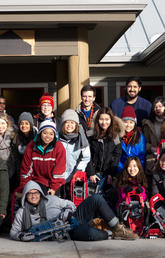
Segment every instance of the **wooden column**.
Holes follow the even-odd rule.
[[[84,85],[89,84],[89,56],[88,37],[88,30],[82,27],[78,29],[78,56],[73,56],[69,57],[69,77],[70,97],[70,107],[74,109],[75,109],[78,104],[80,103],[81,99],[80,93],[81,89]]]
[[[58,60],[56,64],[56,72],[57,90],[57,102],[58,100],[57,107],[58,105],[57,112],[58,116],[62,116],[61,115],[65,109],[69,108],[69,93],[68,76],[68,66],[67,61],[62,60]]]

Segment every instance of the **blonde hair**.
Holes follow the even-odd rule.
[[[0,119],[4,120],[7,124],[7,130],[11,128],[12,128],[11,121],[8,115],[6,114],[0,114]]]

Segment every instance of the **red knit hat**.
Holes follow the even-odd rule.
[[[123,119],[121,120],[131,120],[135,122],[136,123],[137,123],[137,119],[134,108],[132,106],[128,105],[129,106],[125,106],[123,110],[121,118]]]
[[[52,104],[51,105],[53,110],[54,108],[54,100],[52,96],[50,96],[48,92],[47,92],[43,94],[39,101],[39,106],[41,109],[41,105],[44,103]]]

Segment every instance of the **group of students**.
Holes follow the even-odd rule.
[[[10,231],[11,238],[24,241],[31,241],[34,236],[27,231],[33,225],[58,216],[65,221],[73,216],[78,220],[78,226],[70,234],[72,239],[81,240],[99,240],[108,238],[108,231],[104,231],[94,228],[94,219],[100,217],[104,220],[116,239],[138,239],[137,235],[120,223],[116,214],[118,205],[125,200],[127,193],[136,187],[138,192],[143,194],[144,202],[158,192],[165,198],[165,152],[163,148],[164,138],[164,119],[165,101],[164,97],[159,97],[153,102],[150,117],[143,119],[141,127],[137,126],[137,117],[133,105],[125,105],[119,118],[115,115],[110,107],[100,108],[94,101],[95,97],[91,86],[84,86],[81,92],[82,102],[76,111],[71,109],[65,110],[60,120],[53,111],[54,101],[50,95],[44,94],[39,101],[40,112],[33,117],[29,112],[23,112],[18,118],[18,129],[15,133],[11,126],[10,120],[6,114],[0,115],[0,178],[0,211],[1,225],[6,215],[8,202],[11,194],[14,194],[16,190],[22,193],[22,206],[17,212]],[[112,195],[110,199],[116,199],[116,203],[109,203],[100,195],[90,196],[77,207],[70,200],[70,181],[77,170],[83,171],[92,183],[96,185],[100,178],[105,178],[104,188],[108,189],[113,185],[114,192],[107,192]],[[86,107],[91,100],[90,110],[83,110],[83,104],[86,100]]]

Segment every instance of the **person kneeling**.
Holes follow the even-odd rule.
[[[125,228],[125,226],[119,223],[118,219],[115,215],[102,196],[96,194],[91,196],[86,199],[76,208],[73,202],[66,200],[60,198],[56,196],[50,195],[45,196],[40,186],[35,182],[31,180],[25,186],[23,191],[22,200],[22,206],[17,212],[13,223],[10,232],[10,237],[15,240],[26,241],[34,241],[34,235],[30,233],[30,229],[33,225],[38,224],[51,219],[56,218],[62,219],[65,222],[69,220],[72,216],[77,220],[78,224],[75,228],[69,231],[70,236],[72,240],[87,241],[91,241],[102,240],[108,239],[108,233],[90,226],[93,219],[99,217],[103,219],[107,224],[109,228],[112,232],[112,238],[117,239],[124,239],[133,240],[139,237],[129,229]]]

